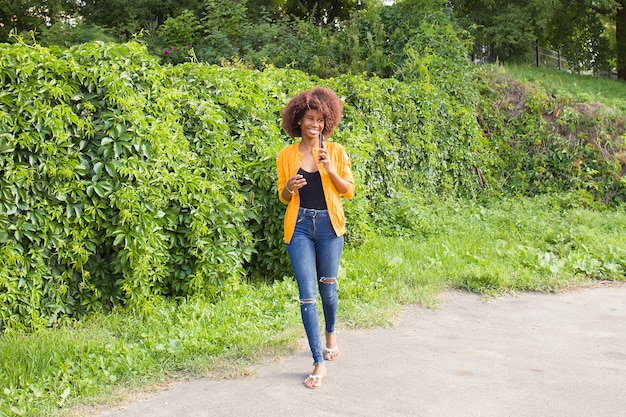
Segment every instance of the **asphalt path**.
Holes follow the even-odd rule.
[[[626,417],[626,285],[599,284],[595,287],[559,294],[522,293],[486,301],[474,294],[454,291],[442,294],[440,308],[432,310],[408,306],[394,327],[362,330],[343,330],[337,335],[342,355],[338,361],[328,363],[328,375],[319,389],[309,391],[301,382],[311,369],[310,355],[304,343],[297,353],[278,362],[254,367],[252,377],[222,380],[199,379],[179,383],[164,391],[146,394],[100,412],[99,417],[312,416],[320,417],[385,416],[454,417],[561,417]]]

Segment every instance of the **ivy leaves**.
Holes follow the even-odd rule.
[[[135,306],[161,298],[203,297],[214,301],[248,278],[272,280],[291,274],[282,239],[283,207],[278,200],[275,185],[275,157],[290,139],[281,131],[281,111],[291,96],[321,82],[299,71],[270,68],[260,71],[195,64],[162,67],[140,44],[84,44],[65,51],[16,44],[0,46],[0,207],[0,328],[35,329],[121,304]],[[403,80],[345,75],[323,82],[345,100],[345,117],[332,139],[343,144],[351,157],[357,185],[357,197],[346,205],[351,243],[372,234],[373,218],[394,218],[396,209],[384,202],[405,196],[450,198],[476,196],[486,181],[498,192],[518,185],[526,191],[536,176],[562,178],[571,159],[556,146],[552,155],[565,161],[540,165],[527,158],[516,158],[517,150],[504,142],[526,132],[531,123],[502,125],[497,138],[476,120],[476,105],[482,104],[481,120],[496,128],[502,124],[500,113],[488,109],[491,91],[476,78],[463,59],[442,60],[431,54],[410,53],[413,61],[400,68]],[[585,187],[606,183],[622,192],[619,180],[602,181],[615,172],[599,164]],[[423,27],[413,47],[450,33],[446,28]],[[523,120],[542,116],[541,101],[536,99]],[[517,164],[526,164],[504,183],[502,179]],[[551,192],[567,182],[543,182]],[[585,148],[590,157],[579,153],[577,157],[593,160],[594,150]],[[533,137],[542,137],[543,130],[533,131]]]
[[[234,178],[220,176],[221,162],[215,172],[190,149],[182,127],[178,108],[180,92],[170,87],[164,70],[137,44],[120,45],[95,43],[75,47],[62,56],[56,56],[45,48],[33,48],[23,45],[2,45],[1,79],[6,83],[0,103],[0,114],[6,122],[0,127],[1,187],[0,237],[5,261],[0,269],[0,293],[4,301],[0,307],[1,327],[34,328],[55,324],[59,319],[75,317],[119,303],[139,303],[159,295],[180,297],[195,293],[216,296],[224,283],[243,277],[243,260],[249,255],[251,242],[241,211],[242,198],[237,193],[228,195],[222,190],[238,190]]]

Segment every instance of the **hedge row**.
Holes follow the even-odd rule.
[[[489,107],[489,100],[499,100],[503,92],[479,81],[457,47],[441,55],[441,36],[455,41],[448,27],[425,24],[406,48],[410,58],[398,71],[397,80],[347,75],[322,81],[295,70],[268,68],[262,71],[197,64],[162,66],[139,44],[90,43],[63,50],[20,44],[0,46],[0,329],[36,329],[121,304],[132,305],[163,297],[220,297],[246,279],[275,279],[290,273],[282,239],[282,207],[275,186],[275,156],[290,140],[281,129],[281,111],[290,96],[319,84],[334,89],[346,102],[345,118],[333,139],[343,144],[352,158],[357,185],[357,198],[345,205],[350,224],[348,239],[354,243],[374,232],[373,218],[393,217],[398,213],[376,213],[379,203],[404,196],[474,197],[501,192],[531,193],[538,182],[536,168],[542,162],[542,191],[609,187],[615,199],[624,195],[624,182],[614,161],[603,160],[588,146],[577,156],[590,161],[546,165],[544,155],[568,155],[562,150],[530,154],[521,137],[558,139],[558,132],[543,123],[529,133],[528,127],[545,113],[536,100],[527,100],[521,113],[505,118],[506,108]],[[599,167],[578,183],[560,180],[587,167]],[[535,140],[533,149],[545,150],[548,142]]]
[[[0,46],[0,231],[0,300],[1,327],[32,328],[53,325],[65,317],[75,317],[120,303],[130,304],[155,297],[218,296],[246,277],[278,278],[289,272],[282,242],[282,207],[276,197],[274,164],[277,151],[291,140],[281,131],[281,110],[291,95],[320,83],[335,89],[346,101],[346,117],[334,140],[344,143],[353,157],[360,195],[347,209],[354,223],[353,240],[368,232],[367,217],[375,201],[395,195],[399,190],[466,191],[473,185],[470,175],[480,134],[469,107],[455,107],[456,100],[425,78],[421,82],[404,83],[391,79],[367,79],[351,76],[322,81],[293,70],[268,69],[262,72],[197,64],[163,67],[138,43],[118,44],[90,43],[64,51],[20,44]]]

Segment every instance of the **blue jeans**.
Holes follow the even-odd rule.
[[[315,364],[324,362],[321,336],[317,310],[317,296],[318,290],[321,297],[325,323],[325,331],[329,334],[334,333],[338,302],[337,291],[339,264],[344,244],[344,236],[337,236],[332,226],[327,210],[319,210],[300,208],[294,234],[290,243],[286,247],[299,290],[299,296],[302,320]]]

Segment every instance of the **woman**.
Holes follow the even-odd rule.
[[[318,87],[303,92],[292,98],[283,111],[283,127],[291,137],[301,137],[300,142],[286,146],[277,156],[279,200],[287,205],[284,221],[284,240],[298,286],[302,319],[314,362],[313,372],[303,381],[305,386],[312,389],[320,387],[326,372],[325,361],[337,360],[340,355],[335,333],[335,325],[337,309],[337,279],[340,259],[344,244],[345,220],[341,196],[352,199],[355,189],[350,160],[343,147],[337,143],[324,141],[338,125],[343,113],[343,104],[334,92],[326,88]],[[318,290],[321,297],[325,323],[325,347],[322,346],[317,310],[317,296]]]

